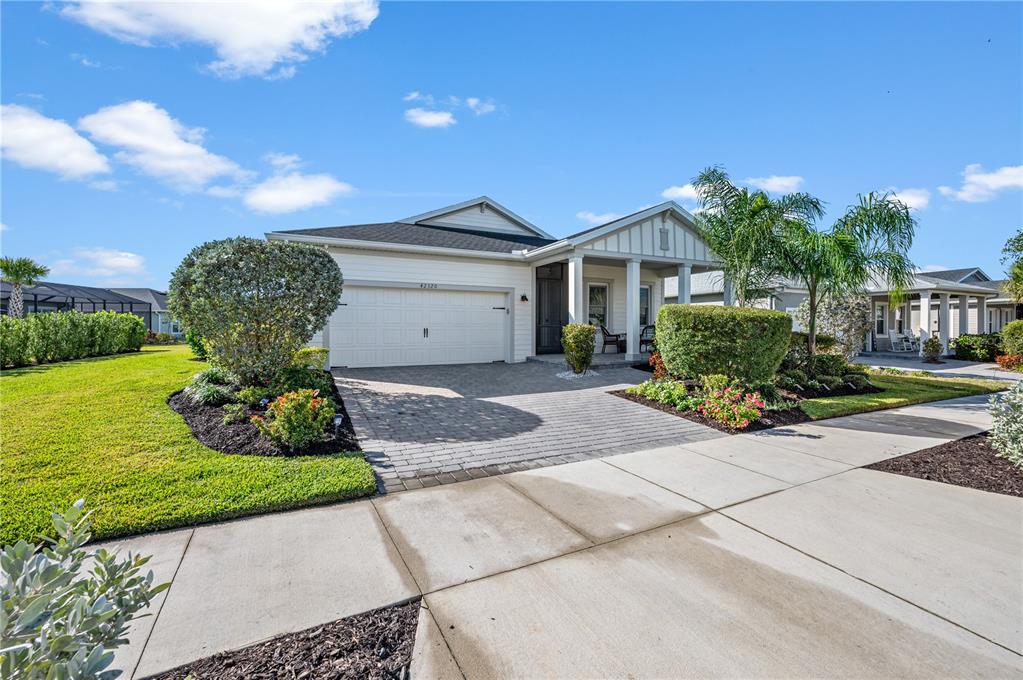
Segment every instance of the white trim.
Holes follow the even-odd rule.
[[[397,221],[411,224],[415,224],[446,215],[483,203],[492,208],[500,214],[530,231],[544,238],[552,239],[554,237],[487,196],[483,195],[466,201],[402,219]]]
[[[592,279],[586,278],[583,283],[583,288],[585,292],[584,303],[584,311],[585,323],[589,323],[590,315],[589,290],[591,286],[600,287],[604,287],[606,291],[605,308],[605,316],[604,325],[609,331],[613,332],[612,313],[612,287],[613,281],[606,279]]]
[[[521,251],[506,253],[431,246],[392,243],[294,234],[289,234],[278,232],[267,232],[265,235],[268,240],[286,240],[344,248],[409,253],[444,255],[477,259],[497,259],[522,262],[526,261]]]

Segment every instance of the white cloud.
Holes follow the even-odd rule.
[[[581,211],[576,213],[577,218],[594,226],[607,223],[613,221],[622,217],[623,215],[616,213],[605,213],[599,214],[589,211]]]
[[[930,264],[919,268],[917,271],[924,273],[930,272],[943,271],[950,269],[951,268],[945,265],[934,264]]]
[[[452,112],[448,111],[440,111],[428,110],[417,107],[405,111],[405,119],[409,122],[419,127],[430,128],[445,128],[457,122]]]
[[[772,176],[747,178],[743,182],[757,188],[774,193],[787,193],[797,191],[805,179],[800,176],[783,176],[773,175]]]
[[[244,195],[244,202],[247,207],[258,212],[278,214],[292,212],[329,203],[336,197],[353,193],[355,189],[349,184],[339,181],[327,174],[305,175],[293,172],[288,174],[273,176],[254,186]]]
[[[661,196],[666,199],[673,200],[698,200],[698,195],[692,183],[679,186],[670,186],[661,192]]]
[[[99,68],[103,65],[99,62],[91,60],[88,56],[78,53],[70,53],[70,58],[84,66],[91,68]]]
[[[302,165],[300,156],[296,154],[289,154],[274,152],[264,155],[264,160],[280,171],[292,171],[297,169]]]
[[[1008,189],[1018,189],[1023,188],[1023,165],[1015,166],[1004,166],[991,172],[985,172],[980,164],[969,164],[962,173],[964,180],[962,186],[958,189],[946,186],[939,187],[939,191],[944,195],[959,201],[972,202],[984,202],[994,199],[999,192]]]
[[[4,232],[8,230],[10,228],[4,223],[0,223],[0,232]]]
[[[418,101],[423,98],[422,94],[418,90],[412,91],[408,93],[404,98],[403,96],[403,101]]]
[[[332,40],[367,29],[379,14],[376,0],[324,0],[298,3],[275,0],[251,0],[247,2],[212,2],[201,5],[185,2],[140,2],[128,0],[115,0],[108,2],[75,2],[63,8],[60,14],[122,41],[146,47],[158,44],[200,43],[212,47],[218,58],[206,67],[213,73],[226,79],[254,75],[266,77],[288,77],[294,73],[294,64],[307,60],[311,54],[323,52]]]
[[[927,189],[917,188],[909,188],[905,189],[891,189],[893,197],[905,205],[912,210],[923,210],[928,207],[931,195]]]
[[[478,116],[485,115],[494,112],[497,107],[493,100],[491,99],[484,101],[476,97],[468,97],[465,101],[466,105]]]
[[[237,186],[211,186],[205,191],[208,195],[220,198],[232,198],[241,196],[242,192],[241,188]]]
[[[104,191],[118,191],[119,185],[117,181],[110,179],[106,179],[104,180],[98,180],[90,182],[89,185],[94,188]]]
[[[215,178],[227,175],[240,176],[244,174],[233,161],[208,151],[202,145],[204,130],[200,128],[187,128],[163,109],[151,102],[132,101],[126,103],[107,107],[78,121],[79,128],[85,130],[95,141],[120,148],[115,158],[167,183],[182,191],[197,191]]]
[[[98,280],[107,285],[136,281],[145,274],[145,258],[139,254],[102,247],[82,247],[73,250],[71,256],[54,261],[50,266],[50,275],[54,277],[86,277]]]
[[[0,109],[0,118],[2,122],[2,135],[0,141],[3,157],[26,167],[53,172],[66,179],[81,179],[110,172],[109,160],[97,151],[94,145],[80,135],[64,121],[48,118],[32,109],[18,105],[3,105]]]

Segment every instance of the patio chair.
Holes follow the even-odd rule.
[[[640,336],[639,351],[643,352],[645,348],[650,351],[654,351],[655,331],[655,325],[647,325],[643,327]]]
[[[602,346],[601,353],[605,352],[607,346],[611,345],[614,346],[617,352],[620,344],[625,338],[625,334],[612,334],[602,323],[599,326],[602,338]]]
[[[912,347],[908,339],[895,331],[888,331],[888,337],[891,351],[896,352],[912,351]]]

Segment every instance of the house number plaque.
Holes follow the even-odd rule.
[[[436,283],[421,283],[419,288],[426,289],[436,289],[438,288],[438,284]]]

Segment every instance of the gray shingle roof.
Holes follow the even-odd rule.
[[[150,303],[153,311],[162,311],[167,309],[166,302],[166,293],[148,288],[110,288],[113,292],[140,300],[140,301]]]
[[[556,242],[555,240],[521,234],[509,234],[395,222],[384,223],[303,229],[281,231],[276,233],[313,236],[339,239],[356,240],[493,252],[508,253],[518,250],[528,250]]]
[[[963,268],[946,270],[919,272],[927,277],[956,282],[960,282],[965,277],[977,270],[979,268],[974,267],[970,268]],[[979,282],[971,282],[971,284],[975,284]]]

